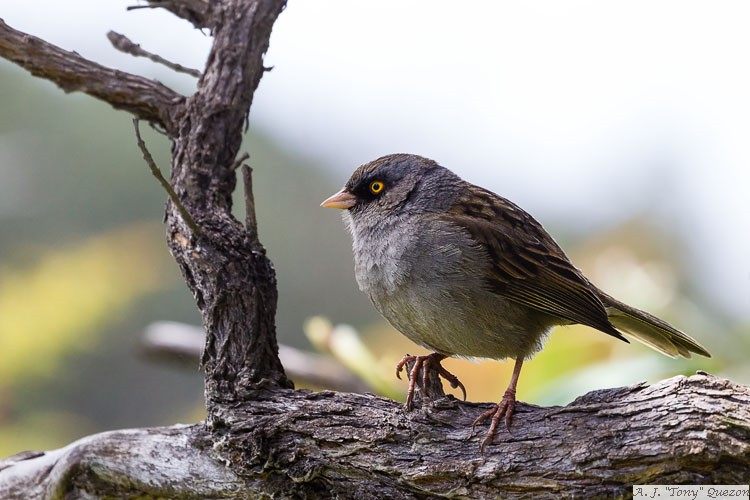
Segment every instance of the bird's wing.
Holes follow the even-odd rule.
[[[595,328],[618,338],[625,340],[609,321],[604,305],[595,292],[595,288],[569,260],[563,251],[546,231],[533,217],[511,202],[479,187],[468,185],[456,201],[443,215],[445,220],[466,230],[486,251],[491,263],[487,270],[487,284],[492,291],[505,298],[554,316]]]

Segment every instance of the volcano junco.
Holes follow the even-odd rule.
[[[710,355],[699,343],[655,316],[617,301],[590,282],[572,263],[546,230],[529,214],[511,202],[487,190],[467,182],[432,160],[412,154],[387,155],[357,168],[342,190],[325,200],[321,206],[344,210],[344,218],[352,235],[356,280],[380,313],[405,336],[434,353],[426,356],[405,356],[397,367],[397,375],[407,360],[414,360],[406,406],[412,406],[415,382],[429,370],[435,370],[455,387],[463,387],[456,377],[441,366],[440,361],[451,356],[516,360],[509,386],[499,404],[475,420],[475,425],[491,418],[490,429],[480,448],[490,444],[502,416],[509,429],[515,404],[516,383],[524,361],[541,349],[545,337],[555,325],[584,324],[628,343],[624,333],[669,356]]]

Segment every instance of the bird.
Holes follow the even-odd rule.
[[[440,364],[447,357],[512,359],[516,362],[503,399],[476,419],[472,427],[490,420],[489,431],[479,447],[482,452],[492,442],[502,418],[509,432],[516,403],[516,388],[523,363],[539,351],[551,330],[558,325],[583,324],[627,343],[631,337],[668,356],[690,358],[692,352],[710,358],[710,354],[700,343],[656,316],[620,302],[594,285],[571,261],[543,226],[516,204],[488,190],[468,182],[431,159],[412,154],[390,154],[357,167],[342,189],[323,201],[321,207],[340,209],[351,236],[356,282],[382,316],[397,330],[432,353],[418,356],[406,354],[396,366],[396,376],[412,361],[405,408],[411,410],[416,383],[425,384],[428,372],[433,371],[467,395],[459,379]]]

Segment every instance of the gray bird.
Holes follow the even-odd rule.
[[[624,333],[671,357],[690,357],[691,352],[710,357],[707,350],[690,337],[655,316],[618,301],[593,285],[573,264],[541,224],[515,204],[487,190],[467,182],[432,160],[411,154],[387,155],[357,168],[342,190],[325,200],[320,206],[344,210],[344,219],[352,236],[356,281],[383,317],[405,336],[434,353],[426,356],[405,356],[397,366],[397,376],[407,361],[414,361],[405,408],[411,409],[416,381],[426,379],[427,370],[434,370],[454,387],[464,388],[457,377],[441,366],[440,361],[451,356],[515,360],[513,374],[502,400],[492,409],[480,416],[473,425],[492,419],[481,449],[490,443],[504,414],[506,427],[510,428],[515,402],[516,385],[524,361],[540,350],[549,331],[557,325],[584,324],[628,343]]]

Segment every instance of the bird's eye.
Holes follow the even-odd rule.
[[[384,183],[380,181],[377,180],[373,181],[369,184],[369,189],[372,194],[379,194],[384,188]]]

